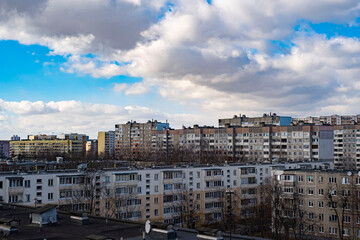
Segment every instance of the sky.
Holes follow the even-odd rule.
[[[242,113],[252,117],[272,112],[282,115],[300,117],[334,114],[360,114],[360,4],[358,0],[271,0],[180,0],[174,1],[154,0],[0,0],[0,139],[9,139],[14,133],[24,138],[29,134],[53,134],[75,132],[88,134],[92,138],[96,138],[98,131],[114,130],[114,125],[132,120],[140,122],[155,119],[169,122],[171,127],[178,128],[195,124],[216,126],[218,119]]]

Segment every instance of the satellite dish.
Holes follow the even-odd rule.
[[[347,174],[349,176],[353,175],[352,174],[351,171],[348,171]]]
[[[147,234],[150,233],[151,229],[150,221],[148,219],[145,224],[145,231]]]

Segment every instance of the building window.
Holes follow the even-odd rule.
[[[48,179],[48,186],[51,187],[53,186],[53,179]]]
[[[329,234],[331,234],[336,235],[337,233],[337,228],[331,227],[329,227]]]
[[[24,182],[25,188],[30,188],[30,180],[25,180]]]
[[[37,179],[37,184],[41,184],[42,183],[42,179]]]
[[[319,208],[323,208],[324,206],[324,202],[323,201],[319,201]]]
[[[308,181],[309,183],[313,183],[314,179],[314,177],[312,176],[308,176]]]
[[[318,191],[318,195],[322,195],[320,196],[324,195],[324,189],[319,189]]]
[[[158,187],[160,186],[156,185],[154,187],[154,192],[159,192]]]
[[[155,209],[154,211],[154,215],[157,216],[159,215],[159,213],[158,209]]]
[[[315,194],[314,193],[314,190],[310,188],[308,190],[308,194],[311,195]]]
[[[157,181],[158,181],[159,174],[154,174],[154,180]]]
[[[53,200],[53,193],[48,193],[48,200]]]
[[[324,215],[323,214],[319,214],[319,220],[322,221],[324,220]]]
[[[154,204],[158,204],[158,198],[154,198]]]
[[[37,192],[36,196],[41,197],[42,196],[42,192]]]
[[[308,203],[309,208],[310,207],[313,207],[314,205],[313,199],[312,201],[311,199]]]
[[[3,181],[0,181],[0,189],[4,188],[3,187]]]
[[[105,176],[105,181],[106,183],[110,183],[110,176]]]
[[[336,177],[329,177],[329,183],[336,183],[337,181],[336,182]]]
[[[303,176],[299,176],[298,178],[298,182],[303,182]]]
[[[324,233],[324,227],[323,226],[319,226],[319,233]]]

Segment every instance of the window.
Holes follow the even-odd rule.
[[[105,181],[106,183],[110,183],[110,176],[105,176]]]
[[[154,174],[154,179],[156,182],[157,180],[158,182],[159,174]]]
[[[336,235],[337,233],[337,228],[331,227],[329,227],[329,234],[333,234]]]
[[[322,221],[324,220],[324,215],[323,214],[319,214],[319,220]]]
[[[298,182],[303,182],[303,178],[304,180],[303,176],[299,176],[298,178]]]
[[[319,233],[324,233],[324,227],[323,226],[319,226]]]
[[[351,217],[349,216],[344,216],[344,222],[346,223],[350,223],[351,221]]]
[[[24,183],[25,184],[25,188],[30,188],[30,180],[25,180]]]
[[[159,215],[159,213],[158,209],[155,209],[154,211],[154,215],[157,216]]]
[[[146,174],[146,178],[150,178],[150,174]]]
[[[158,204],[158,198],[156,198],[158,197],[154,198],[154,204]]]
[[[350,234],[350,230],[346,228],[344,228],[343,231],[343,236],[349,236]]]
[[[200,189],[200,183],[197,183],[197,189]]]
[[[36,196],[41,197],[42,196],[42,192],[37,192]]]
[[[37,184],[41,184],[42,183],[42,179],[37,179]]]
[[[308,194],[311,195],[315,194],[314,193],[314,190],[310,188],[308,190]]]
[[[159,192],[159,191],[158,187],[160,186],[156,185],[154,187],[154,192]]]
[[[314,217],[314,213],[310,212],[308,215],[309,220],[310,219],[313,219]]]
[[[3,187],[3,181],[0,181],[0,189],[4,188]]]
[[[336,177],[329,177],[329,183],[336,183],[337,181],[336,182]]]
[[[348,177],[343,177],[342,180],[342,184],[350,184],[350,178]]]
[[[313,200],[309,200],[308,205],[309,207],[313,207],[314,205],[314,204]]]
[[[48,186],[51,187],[53,186],[53,179],[48,179]]]
[[[42,190],[42,186],[37,186],[37,190]]]
[[[303,188],[299,188],[298,190],[298,194],[303,194],[304,190],[303,192],[304,189]]]
[[[324,189],[319,189],[318,191],[318,195],[322,195],[320,196],[324,195]]]
[[[324,206],[324,202],[323,201],[319,201],[319,208],[323,208]]]
[[[323,178],[324,180],[323,176],[319,176],[318,179],[318,180],[320,183],[323,182]]]
[[[48,193],[48,200],[53,200],[53,193]]]
[[[313,183],[314,179],[314,177],[312,176],[308,176],[308,181],[309,183]]]
[[[329,220],[330,222],[334,222],[337,221],[337,215],[329,215]]]
[[[141,193],[141,187],[137,187],[137,193]]]

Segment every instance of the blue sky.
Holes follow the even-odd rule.
[[[19,134],[24,137],[35,132],[84,132],[94,138],[99,130],[111,130],[115,123],[124,122],[131,119],[141,121],[156,118],[161,121],[169,120],[171,126],[201,124],[216,125],[218,118],[238,114],[257,115],[270,111],[285,115],[301,116],[335,114],[358,114],[360,62],[360,11],[357,1],[347,0],[340,2],[316,1],[266,2],[259,0],[251,2],[230,0],[166,1],[158,0],[149,2],[139,0],[93,1],[84,7],[82,0],[76,0],[70,6],[67,1],[37,0],[31,3],[19,4],[15,1],[1,1],[0,9],[7,13],[0,17],[0,138],[7,139],[13,134]]]

